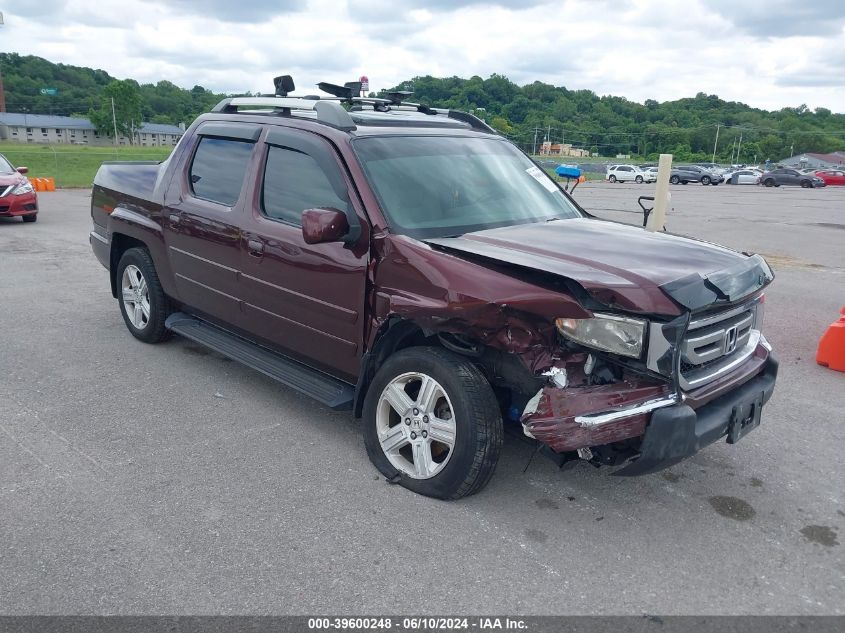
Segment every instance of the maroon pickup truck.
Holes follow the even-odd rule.
[[[778,365],[761,331],[765,289],[774,276],[762,257],[679,236],[594,218],[510,142],[470,114],[403,102],[401,93],[385,99],[359,99],[338,89],[339,98],[252,97],[227,99],[195,122],[163,163],[105,163],[98,172],[93,189],[91,246],[106,269],[128,330],[139,340],[157,344],[174,333],[212,348],[334,408],[350,408],[361,419],[368,457],[387,479],[422,494],[451,500],[480,491],[490,479],[501,451],[504,426],[513,424],[561,466],[581,461],[618,467],[618,475],[648,474],[676,463],[719,439],[733,444],[760,423],[762,406],[773,393]]]

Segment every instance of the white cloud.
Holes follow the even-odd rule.
[[[273,76],[290,71],[300,88],[310,92],[318,81],[343,82],[368,74],[372,88],[388,87],[416,75],[461,76],[504,74],[520,84],[535,81],[627,97],[635,101],[677,99],[703,92],[769,109],[805,104],[845,112],[845,56],[842,51],[845,19],[837,3],[817,0],[811,8],[768,2],[751,11],[721,0],[589,2],[585,0],[446,1],[392,0],[289,0],[234,4],[230,2],[101,0],[96,5],[78,0],[12,0],[3,8],[6,25],[0,28],[0,50],[38,55],[57,62],[101,68],[115,76],[149,83],[164,79],[188,88],[198,84],[219,92],[271,91]]]

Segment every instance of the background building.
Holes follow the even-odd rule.
[[[799,154],[786,159],[781,160],[778,164],[788,167],[797,168],[831,168],[835,167],[842,168],[845,164],[845,151],[839,151],[827,154],[811,153]]]
[[[590,156],[589,150],[573,147],[572,144],[562,144],[552,143],[549,141],[544,141],[540,147],[539,150],[540,155],[561,156],[584,157]]]
[[[97,145],[111,145],[115,142],[112,137],[99,134],[91,122],[86,118],[79,118],[36,114],[0,112],[0,141],[8,141],[24,143],[39,143]],[[148,123],[143,123],[136,132],[133,141],[123,136],[118,137],[118,144],[123,145],[156,146],[174,146],[184,132],[184,126]]]

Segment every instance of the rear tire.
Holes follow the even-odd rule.
[[[26,215],[22,216],[22,221],[26,223],[33,223],[37,221],[37,214],[33,214],[29,215]]]
[[[804,180],[802,182],[801,180],[800,186],[803,188],[809,188],[813,185],[809,182],[811,181]]]
[[[389,358],[377,372],[367,392],[363,408],[364,440],[369,459],[387,479],[419,494],[446,500],[457,499],[481,491],[493,474],[502,448],[503,428],[499,408],[491,387],[479,369],[464,357],[437,347],[415,347],[401,350]]]
[[[670,183],[673,184],[677,184],[680,182],[680,178],[676,175],[674,175],[670,177]]]
[[[156,272],[153,261],[148,251],[143,248],[131,248],[124,252],[119,261],[116,273],[118,300],[122,316],[127,327],[134,337],[146,343],[158,343],[170,339],[171,333],[165,326],[165,320],[172,311],[169,299],[165,294]]]
[[[635,182],[638,184],[642,184],[643,182],[643,177],[639,175],[637,177],[636,175]]]
[[[610,181],[608,182],[614,183],[618,180],[617,179],[615,175],[610,175],[608,179]]]
[[[770,179],[766,179],[763,184],[767,187],[772,187],[775,185],[775,181],[773,179],[769,178]]]

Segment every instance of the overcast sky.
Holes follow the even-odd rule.
[[[0,51],[39,55],[52,61],[103,69],[119,78],[133,78],[143,83],[166,79],[187,88],[197,84],[221,92],[270,91],[274,74],[292,73],[298,86],[312,92],[316,81],[340,83],[368,74],[372,89],[389,87],[417,75],[484,77],[500,72],[520,84],[538,80],[572,89],[586,89],[640,101],[650,98],[664,101],[705,92],[770,110],[803,104],[845,112],[845,0],[627,0],[486,1],[476,0],[244,0],[0,0],[6,23],[0,29]]]

